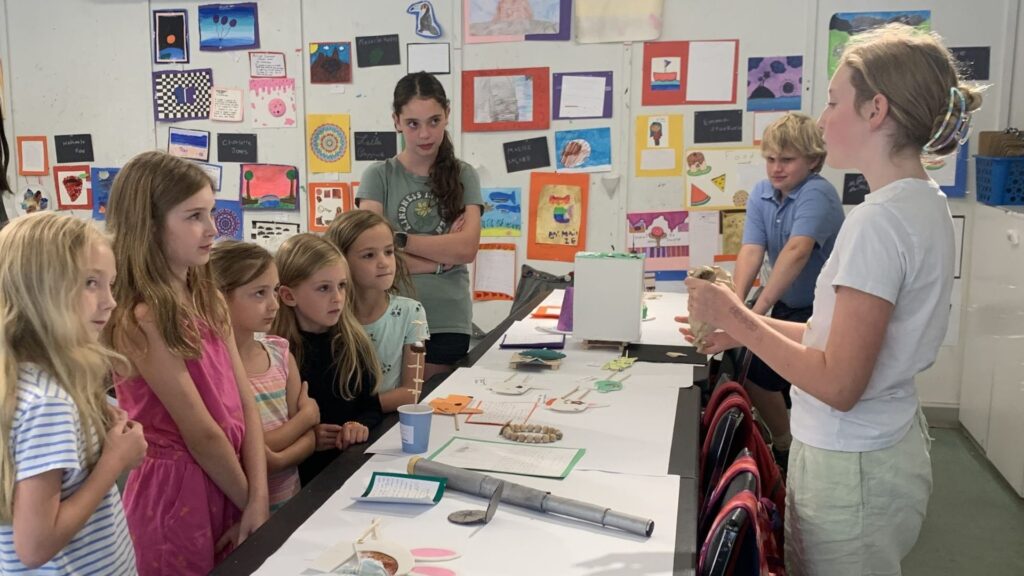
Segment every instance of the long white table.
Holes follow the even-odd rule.
[[[565,480],[498,474],[494,476],[656,520],[653,536],[644,538],[578,522],[503,505],[491,523],[479,529],[453,525],[445,520],[451,511],[486,506],[484,500],[449,490],[437,506],[367,504],[353,500],[365,487],[373,471],[404,471],[409,456],[401,453],[397,427],[387,431],[365,451],[374,454],[311,514],[255,573],[260,574],[318,574],[307,567],[328,546],[358,537],[375,518],[383,518],[383,537],[408,547],[439,546],[457,550],[463,556],[443,565],[461,574],[651,575],[692,573],[693,546],[695,494],[695,410],[690,410],[682,423],[675,412],[694,376],[690,365],[636,362],[626,373],[623,390],[606,394],[590,392],[586,399],[597,405],[580,414],[560,413],[538,407],[529,422],[557,426],[566,434],[559,446],[586,448],[586,454]],[[529,384],[539,387],[523,397],[495,395],[483,384],[499,378],[521,378],[507,366],[513,351],[492,346],[472,367],[457,370],[426,398],[462,393],[483,401],[536,401],[539,395],[559,396],[574,388],[590,386],[594,379],[610,376],[600,367],[620,354],[608,349],[587,350],[569,337],[564,351],[567,355],[558,371],[530,372]],[[685,295],[665,294],[648,302],[650,321],[643,324],[642,344],[683,344],[672,317],[685,311]],[[434,415],[428,456],[456,433],[452,417]],[[496,426],[470,424],[461,416],[458,436],[499,441]],[[531,326],[554,327],[555,320],[528,318],[523,321]],[[542,304],[561,304],[561,292],[551,293]],[[677,474],[670,474],[670,457],[679,460],[683,453]],[[247,573],[220,567],[214,573]],[[677,519],[684,524],[682,538],[677,532]],[[291,503],[277,514],[290,513]]]

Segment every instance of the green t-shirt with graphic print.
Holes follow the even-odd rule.
[[[446,233],[449,227],[440,217],[435,196],[429,191],[429,178],[411,174],[395,157],[369,166],[363,173],[356,197],[379,202],[383,205],[383,213],[396,229],[412,235],[438,235]],[[449,333],[472,334],[472,299],[467,265],[459,265],[441,274],[415,274],[412,279],[417,292],[413,297],[424,305],[431,334]],[[463,206],[476,205],[483,206],[478,173],[468,163],[460,161],[461,173],[460,178],[464,187]]]

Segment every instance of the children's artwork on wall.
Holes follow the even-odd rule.
[[[257,2],[248,3],[199,5],[198,10],[200,50],[220,51],[259,48],[259,31]]]
[[[556,131],[555,136],[556,170],[560,172],[604,172],[611,171],[611,133],[609,127],[572,130]]]
[[[443,29],[437,18],[434,8],[429,0],[419,0],[409,5],[406,12],[415,16],[415,31],[418,36],[430,39],[437,39],[443,36]]]
[[[287,66],[284,52],[258,51],[249,51],[250,67],[250,77],[256,78],[267,77],[287,77]]]
[[[409,43],[406,45],[407,51],[407,73],[413,73],[421,71],[437,75],[445,75],[451,73],[450,58],[450,43]]]
[[[522,205],[520,188],[483,188],[481,192],[484,202],[481,226],[481,237],[517,237],[521,236],[522,223],[521,214]]]
[[[613,87],[611,71],[596,72],[553,73],[553,109],[554,119],[612,118]]]
[[[167,150],[169,154],[188,159],[204,161],[209,160],[210,138],[210,133],[206,131],[170,127],[168,131],[168,139]]]
[[[18,174],[24,176],[45,175],[49,173],[48,145],[46,136],[16,136],[18,164]]]
[[[844,182],[842,196],[842,205],[857,205],[863,202],[870,189],[867,180],[862,174],[856,173],[848,173],[844,175]]]
[[[253,128],[288,128],[296,126],[296,113],[295,82],[294,78],[251,78],[249,82],[249,91],[250,113]]]
[[[516,265],[516,243],[482,243],[479,248],[473,270],[473,301],[513,301],[515,293]]]
[[[641,253],[645,255],[644,271],[686,271],[689,266],[689,213],[684,211],[627,212],[627,225],[628,251],[632,253]]]
[[[333,220],[342,213],[352,210],[353,196],[350,182],[310,182],[307,188],[308,202],[308,231],[313,232],[325,232]]]
[[[383,132],[361,132],[355,131],[353,135],[355,161],[382,161],[396,156],[398,152],[397,133],[393,131]]]
[[[686,206],[691,210],[713,210],[744,209],[750,192],[759,181],[764,179],[766,174],[764,160],[758,148],[712,148],[692,147],[687,149],[686,158]]]
[[[532,172],[531,176],[530,201],[530,221],[532,230],[528,238],[527,258],[540,260],[573,261],[576,252],[586,249],[586,237],[588,194],[590,176],[586,174],[567,174]]]
[[[766,112],[753,112],[753,129],[754,133],[753,140],[755,146],[762,144],[763,134],[767,127],[789,113],[785,111],[770,111]]]
[[[356,37],[356,50],[357,66],[363,68],[368,67],[400,65],[400,40],[397,34],[385,35]]]
[[[118,167],[92,167],[90,174],[93,198],[93,219],[99,221],[104,221],[108,202],[114,179],[120,168]]]
[[[478,70],[463,71],[462,92],[466,101],[462,109],[463,131],[544,130],[550,125],[549,68],[522,68],[520,69]]]
[[[158,64],[175,63],[189,63],[189,57],[187,10],[153,10],[153,19],[154,62]]]
[[[53,169],[54,175],[54,181],[57,199],[58,209],[63,210],[83,210],[92,208],[92,201],[90,181],[90,167],[86,165],[55,165]]]
[[[741,248],[745,223],[746,214],[745,210],[724,210],[720,212],[721,218],[722,250],[722,254],[727,255],[738,255]]]
[[[195,164],[201,168],[207,175],[210,179],[212,184],[212,189],[216,192],[221,190],[222,184],[222,169],[221,165],[202,162],[195,162]]]
[[[23,214],[30,214],[39,211],[45,210],[49,208],[49,200],[46,196],[42,188],[35,189],[27,188],[23,195],[21,203],[21,207]]]
[[[964,80],[979,81],[990,80],[990,69],[991,47],[987,46],[981,47],[950,47],[949,49],[961,68],[961,73]]]
[[[94,162],[94,155],[91,134],[73,134],[71,135],[54,135],[54,144],[56,163],[60,164],[81,163]]]
[[[627,3],[620,0],[575,0],[574,9],[574,29],[576,42],[583,44],[592,43],[629,42],[654,40],[661,37],[664,0],[631,0]]]
[[[670,177],[682,175],[683,125],[682,115],[674,114],[673,115],[637,116],[636,121],[635,145],[636,151],[636,177]]]
[[[966,194],[968,166],[967,168],[969,141],[958,148],[957,154],[939,158],[933,157],[923,157],[923,164],[928,175],[938,184],[943,192],[950,198],[963,198]]]
[[[743,112],[740,108],[734,110],[713,110],[695,111],[693,121],[693,140],[694,144],[733,142],[743,142]]]
[[[847,43],[852,35],[883,26],[889,23],[902,23],[916,28],[920,31],[926,32],[931,30],[931,14],[929,10],[909,10],[905,11],[849,12],[834,13],[830,20],[828,40],[828,77],[832,78]]]
[[[242,122],[244,113],[243,104],[243,95],[240,89],[221,88],[213,87],[211,95],[210,121],[233,122]]]
[[[320,42],[309,44],[310,62],[310,83],[315,84],[329,84],[352,83],[352,67],[351,42]]]
[[[736,69],[738,62],[739,40],[713,40],[704,41],[644,42],[642,98],[643,106],[693,104],[727,104],[736,102]]]
[[[306,121],[307,137],[307,154],[309,161],[309,172],[314,173],[338,172],[347,173],[351,171],[350,116],[345,114],[309,114]]]
[[[546,136],[506,142],[502,144],[506,169],[510,173],[547,167],[551,165],[548,141]]]
[[[216,240],[228,239],[243,240],[243,216],[241,202],[234,200],[216,200],[213,217],[216,228]]]
[[[464,39],[465,43],[494,42],[506,42],[542,40],[546,41],[570,40],[569,32],[572,15],[572,0],[463,0]]]
[[[298,210],[299,175],[297,167],[288,165],[264,164],[242,164],[240,168],[240,183],[242,207],[246,210]]]
[[[272,253],[275,253],[282,243],[289,238],[300,233],[300,224],[291,222],[277,221],[263,221],[257,220],[251,222],[249,236],[249,240],[260,245]]]
[[[802,89],[802,55],[779,57],[753,57],[748,59],[747,98],[747,111],[788,110],[800,110]]]
[[[163,71],[153,72],[154,119],[158,121],[177,121],[209,118],[210,113],[211,91],[214,86],[212,68],[178,71]]]

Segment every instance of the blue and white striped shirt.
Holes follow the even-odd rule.
[[[77,409],[71,397],[51,376],[32,363],[20,364],[16,407],[11,435],[15,465],[15,482],[21,481],[55,469],[62,469],[61,500],[67,499],[87,478],[85,439]],[[125,519],[119,494],[115,485],[104,497],[99,506],[84,526],[61,551],[42,567],[33,570],[20,563],[15,551],[13,525],[0,524],[0,575],[28,574],[109,575],[136,574],[134,550]]]

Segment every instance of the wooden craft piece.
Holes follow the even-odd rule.
[[[734,290],[731,274],[726,270],[720,267],[702,266],[699,268],[692,269],[688,271],[688,276],[693,277],[723,285],[729,288],[730,291]],[[699,351],[705,348],[707,344],[704,340],[707,336],[714,332],[716,328],[709,324],[691,319],[690,324],[691,332],[694,338],[694,343]]]
[[[545,349],[537,349],[535,350],[521,350],[514,353],[510,361],[510,368],[518,368],[522,366],[536,366],[557,369],[560,367],[561,359],[566,358],[565,354],[551,350]]]
[[[563,433],[557,428],[535,424],[514,424],[510,422],[504,425],[501,429],[499,435],[504,438],[515,442],[528,443],[551,443],[562,439]]]

